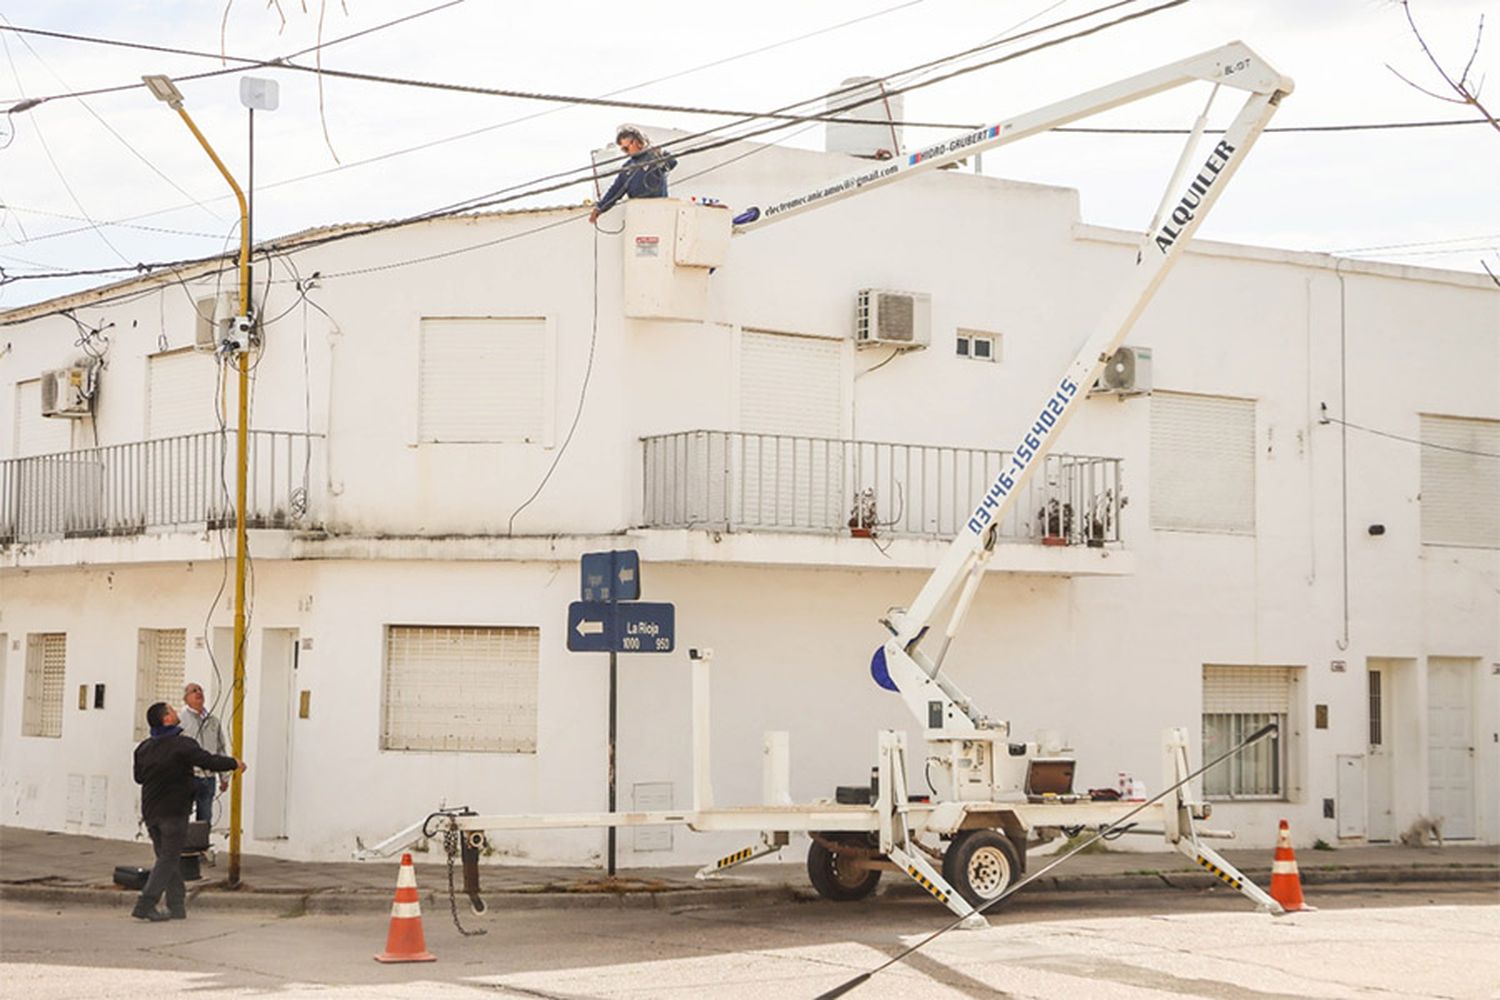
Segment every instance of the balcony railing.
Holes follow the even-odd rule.
[[[644,480],[643,517],[645,527],[858,534],[940,538],[953,537],[968,519],[982,494],[1012,455],[1008,451],[780,435],[697,430],[643,438]],[[1002,540],[1098,546],[1119,541],[1121,465],[1120,459],[1050,454],[1025,486],[998,528]]]
[[[210,432],[0,461],[0,542],[26,542],[55,538],[134,534],[157,528],[214,527],[233,524],[236,474],[234,431]],[[298,432],[248,431],[247,526],[254,528],[315,528],[321,521],[315,504],[321,493],[310,485],[322,481],[322,437]]]

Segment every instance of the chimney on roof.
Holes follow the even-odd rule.
[[[826,112],[843,119],[853,119],[849,123],[831,122],[826,124],[825,150],[866,158],[885,160],[901,154],[901,125],[903,104],[902,95],[887,96],[880,80],[869,77],[853,77],[843,81],[835,93],[827,99]]]

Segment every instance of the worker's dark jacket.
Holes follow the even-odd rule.
[[[639,198],[662,198],[668,195],[667,173],[677,165],[677,160],[663,150],[651,147],[633,155],[628,159],[597,206],[600,213],[607,212],[624,197]]]
[[[196,741],[182,734],[179,727],[171,727],[162,735],[150,737],[137,746],[134,756],[134,780],[143,786],[141,802],[142,818],[147,821],[188,815],[193,796],[193,770],[195,766],[214,772],[229,772],[238,769],[238,761],[232,757],[212,754],[202,749]]]

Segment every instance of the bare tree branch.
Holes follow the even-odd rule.
[[[1387,68],[1400,79],[1411,87],[1428,96],[1437,100],[1466,106],[1472,103],[1467,99],[1442,95],[1429,90],[1406,77],[1393,67],[1387,64]]]
[[[1474,107],[1496,131],[1500,133],[1500,121],[1479,101],[1479,92],[1482,88],[1483,77],[1478,86],[1471,89],[1469,82],[1469,75],[1479,52],[1482,40],[1483,16],[1480,17],[1471,54],[1459,79],[1455,81],[1437,58],[1430,48],[1416,23],[1409,0],[1398,0],[1414,36],[1428,60],[1456,97],[1443,96],[1418,85],[1389,66],[1391,71],[1410,86],[1428,96],[1442,101]]]
[[[1479,18],[1478,27],[1477,26],[1474,46],[1468,61],[1460,78],[1460,84],[1466,84],[1474,62],[1479,52],[1481,44],[1484,18],[1482,13]]]

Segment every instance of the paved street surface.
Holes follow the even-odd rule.
[[[275,998],[333,1000],[531,998],[812,998],[944,924],[943,912],[921,897],[895,895],[850,905],[793,901],[753,905],[692,901],[660,908],[497,911],[465,922],[488,929],[484,937],[460,938],[445,911],[423,907],[427,941],[437,963],[383,967],[370,958],[385,945],[386,917],[369,915],[279,917],[224,909],[194,913],[190,921],[149,925],[130,919],[118,908],[6,901],[0,904],[0,994],[7,998]],[[1217,892],[1042,894],[1017,897],[984,931],[954,932],[848,995],[857,998],[1136,998],[1200,996],[1236,1000],[1276,1000],[1283,997],[1494,1000],[1500,993],[1500,898],[1492,886],[1433,885],[1384,888],[1324,887],[1313,900],[1321,910],[1277,919],[1248,911],[1240,899]]]

